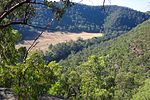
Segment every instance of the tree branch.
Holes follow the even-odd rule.
[[[5,28],[12,25],[23,25],[35,28],[40,29],[48,30],[48,28],[46,27],[34,25],[28,23],[24,21],[12,21],[14,22],[10,22],[6,24],[2,25],[0,25],[0,29],[4,29]],[[55,29],[49,29],[52,30],[57,30]]]
[[[36,44],[37,46],[37,41],[44,32],[46,30],[42,30],[44,31],[40,31],[42,32],[35,38],[33,42],[27,50],[27,51],[24,57],[23,61],[25,64],[29,51],[34,47],[35,47]],[[54,20],[53,18],[46,26],[45,28],[48,29],[51,25],[51,24]]]
[[[48,6],[44,3],[34,1],[36,2],[32,2],[31,0],[28,0],[18,3],[10,8],[9,10],[5,10],[4,12],[0,13],[0,23],[5,17],[6,19],[6,16],[10,14],[12,12],[19,7],[20,7],[25,4],[27,3],[32,4],[38,4],[46,6]]]
[[[0,25],[0,29],[3,29],[7,27],[12,25],[17,24],[27,25],[28,24],[22,21],[13,21],[15,22],[11,22],[3,25]]]
[[[29,3],[30,1],[31,0],[28,0],[18,3],[10,8],[9,10],[3,12],[0,16],[0,22],[8,15],[13,11],[19,7],[26,3]]]

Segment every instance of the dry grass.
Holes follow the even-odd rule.
[[[83,40],[89,39],[95,37],[101,37],[104,35],[101,33],[88,33],[84,32],[80,33],[64,33],[60,32],[50,33],[47,32],[43,33],[41,37],[37,40],[38,44],[34,47],[34,49],[38,49],[44,51],[48,50],[48,46],[51,44],[55,45],[56,44],[64,42],[67,42],[72,40],[75,41],[80,38],[85,39]],[[31,44],[32,44],[33,40],[25,40],[27,41],[23,41],[23,43],[20,43],[16,45],[16,48],[18,48],[22,46],[24,46],[28,48]]]

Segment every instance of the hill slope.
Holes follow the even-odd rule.
[[[133,29],[129,32],[115,39],[99,44],[94,45],[88,48],[86,48],[82,51],[81,51],[74,55],[70,55],[66,61],[62,61],[63,63],[66,62],[68,66],[69,65],[73,66],[77,65],[83,61],[85,61],[86,58],[91,55],[102,55],[107,56],[108,59],[110,59],[111,64],[126,65],[130,66],[129,65],[129,64],[133,65],[137,65],[148,66],[150,63],[149,64],[150,50],[150,27],[149,29],[150,24],[150,20],[147,21],[139,25]],[[71,64],[71,61],[75,61],[74,62],[74,65]],[[76,60],[77,63],[75,63]],[[82,58],[81,56],[82,54]]]
[[[150,18],[150,15],[137,11],[133,10],[129,8],[117,6],[104,6],[106,7],[98,6],[90,6],[78,4],[75,5],[67,10],[60,21],[56,21],[52,23],[52,25],[48,31],[54,32],[54,31],[81,32],[100,33],[104,33],[110,35],[110,37],[113,35],[120,34],[124,33],[128,31],[140,23],[141,23],[149,18]],[[38,6],[37,11],[37,16],[31,20],[31,24],[38,26],[45,26],[50,19],[51,21],[52,16],[52,12],[50,9]],[[33,39],[36,35],[37,34],[35,30],[27,28],[22,27],[20,30],[23,35],[23,39]]]
[[[113,80],[109,80],[109,84],[111,87],[111,83],[115,81],[115,85],[113,95],[113,99],[116,100],[128,100],[132,98],[132,100],[136,100],[136,98],[140,98],[141,100],[150,99],[149,90],[149,88],[144,86],[144,84],[149,84],[149,83],[148,79],[150,79],[150,27],[150,20],[148,20],[141,24],[136,27],[129,32],[115,39],[99,44],[90,47],[81,51],[76,54],[73,54],[69,56],[66,60],[60,62],[60,65],[66,67],[67,71],[73,70],[74,72],[74,69],[80,68],[80,70],[77,70],[77,72],[83,69],[83,73],[87,73],[86,72],[87,65],[91,69],[87,72],[91,72],[88,77],[85,78],[91,77],[90,76],[92,72],[91,70],[95,65],[95,68],[100,68],[95,71],[101,70],[99,71],[101,72],[100,76],[103,75],[105,76],[101,79],[103,80],[108,76],[114,77],[114,81]],[[101,66],[99,65],[98,65],[99,62],[105,65],[102,70],[101,68],[100,70]],[[110,90],[111,89],[105,88],[103,85],[102,88]],[[137,95],[141,93],[143,93],[143,95],[139,96]],[[104,61],[100,61],[103,57]],[[98,61],[97,57],[100,57]],[[104,73],[103,70],[107,70]],[[93,58],[88,58],[91,56]],[[92,55],[97,55],[95,56],[94,57]],[[143,90],[141,89],[144,88]]]
[[[84,31],[89,32],[104,32],[106,33],[122,31],[127,31],[149,18],[149,15],[145,14],[141,12],[136,11],[129,8],[117,6],[104,6],[106,7],[98,6],[92,6],[80,5],[78,4],[68,10],[67,10],[62,19],[56,26],[56,30],[57,29],[61,31],[73,31],[80,32]]]

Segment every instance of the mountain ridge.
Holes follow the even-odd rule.
[[[78,33],[82,32],[97,33],[104,33],[111,36],[112,38],[112,35],[116,35],[124,33],[128,31],[137,25],[150,18],[150,15],[125,7],[117,6],[90,6],[78,4],[75,4],[74,6],[66,10],[66,11],[62,17],[59,21],[54,21],[48,31],[53,32],[59,31],[66,32],[71,32]],[[52,19],[53,13],[52,15],[52,11],[47,8],[37,7],[42,10],[38,10],[37,12],[37,14],[38,16],[33,17],[33,18],[30,23],[36,26],[46,26],[47,22]],[[34,39],[38,33],[39,29],[34,30],[34,29],[28,27],[24,28],[25,27],[21,27],[19,28],[18,28],[22,34],[22,38],[25,39]]]

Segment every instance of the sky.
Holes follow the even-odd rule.
[[[104,4],[109,5],[114,5],[123,6],[131,8],[135,10],[142,11],[143,12],[150,11],[150,0],[104,0],[107,2]],[[98,5],[102,5],[103,4],[103,0],[71,0],[72,2],[83,3],[81,4],[92,5],[97,6]],[[56,0],[54,1],[58,1],[60,0]]]
[[[109,5],[116,5],[123,6],[131,8],[135,10],[142,11],[143,12],[150,11],[150,0],[104,0],[107,2],[104,4]],[[103,4],[103,0],[73,0],[71,1],[78,2],[89,5],[96,5],[94,6],[98,5],[102,5]]]

